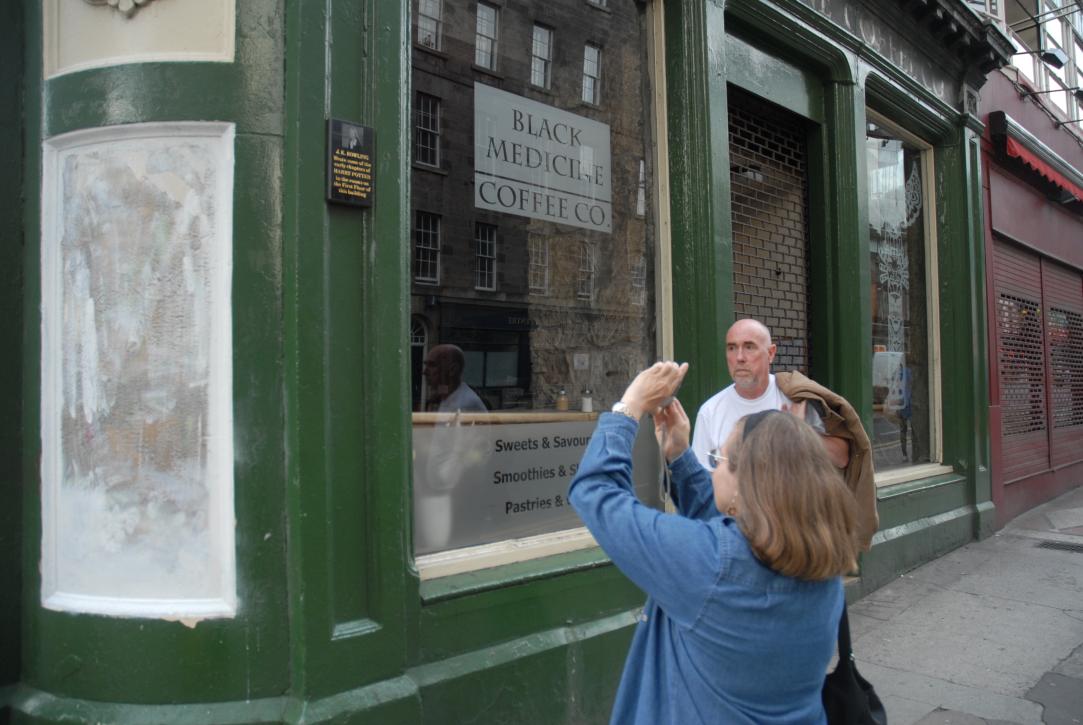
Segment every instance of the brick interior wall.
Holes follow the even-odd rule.
[[[806,134],[800,118],[774,105],[730,86],[729,93],[729,119],[733,230],[735,310],[737,317],[754,317],[769,325],[778,348],[774,369],[778,371],[796,369],[807,372],[809,355],[808,324],[808,266]]]

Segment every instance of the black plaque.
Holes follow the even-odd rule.
[[[327,202],[363,207],[371,207],[374,187],[374,130],[370,127],[330,118],[327,125],[328,133],[328,152],[326,176],[326,198]]]

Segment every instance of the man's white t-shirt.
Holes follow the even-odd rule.
[[[728,438],[736,422],[744,416],[766,410],[781,410],[783,406],[791,403],[790,399],[781,392],[777,386],[774,374],[770,374],[767,388],[762,395],[754,399],[747,399],[740,396],[732,384],[707,400],[700,408],[697,414],[691,446],[695,455],[704,467],[710,468],[707,455],[711,451],[722,446]]]

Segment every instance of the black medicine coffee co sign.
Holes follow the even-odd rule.
[[[336,119],[329,119],[327,124],[328,134],[326,181],[326,201],[360,207],[371,207],[374,188],[374,132],[372,128]]]

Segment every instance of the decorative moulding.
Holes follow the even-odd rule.
[[[83,0],[88,4],[96,6],[109,6],[121,13],[126,17],[130,18],[143,6],[148,4],[153,0]]]

